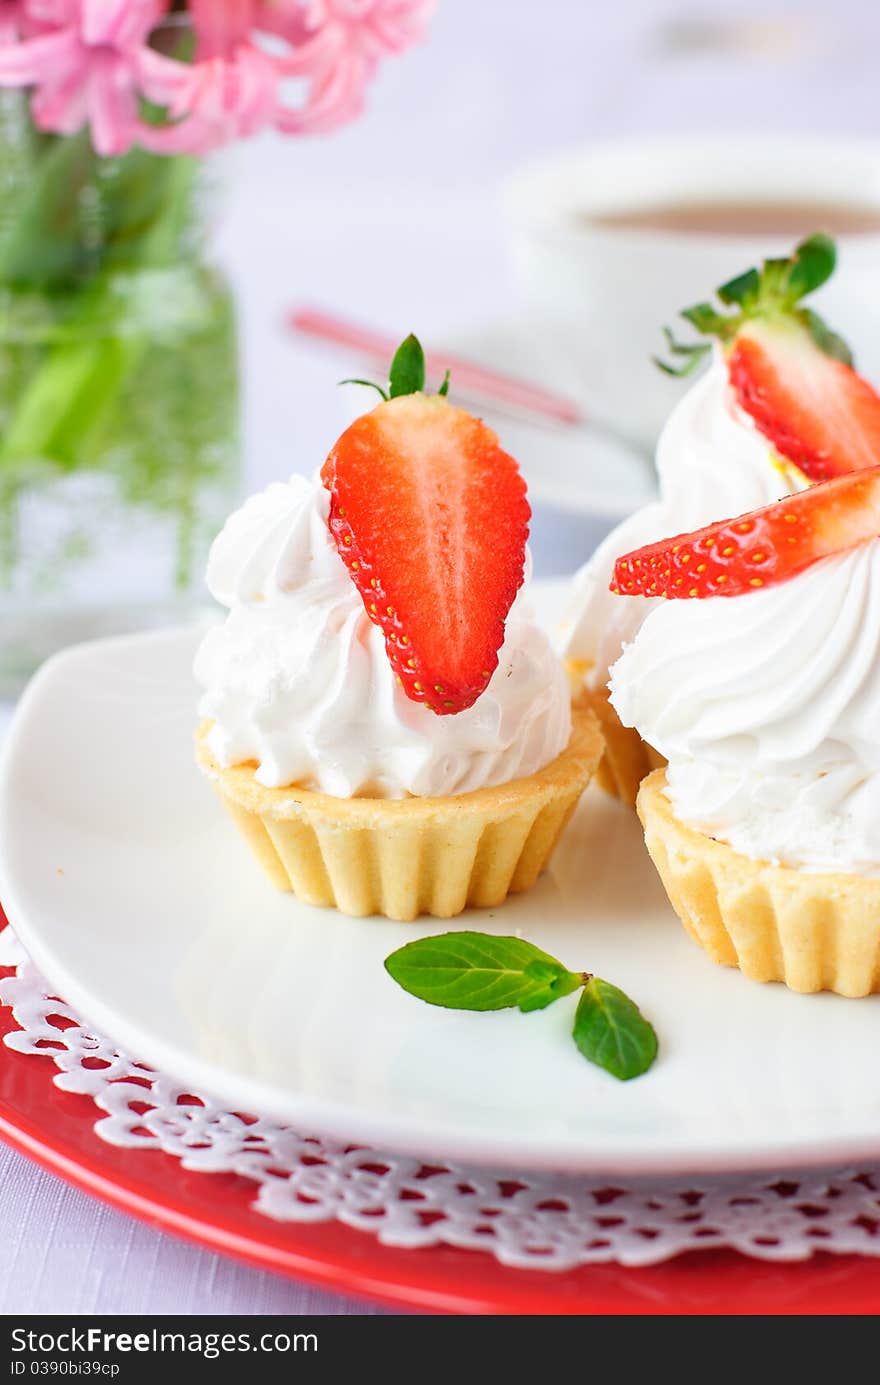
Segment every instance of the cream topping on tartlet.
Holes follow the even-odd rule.
[[[805,486],[799,470],[783,462],[735,399],[721,351],[717,348],[713,363],[673,410],[658,441],[657,462],[661,498],[617,525],[576,575],[559,636],[564,657],[589,664],[584,681],[593,689],[605,688],[610,668],[627,642],[631,641],[656,602],[644,598],[613,595],[608,586],[616,557],[672,533],[688,531],[721,516],[759,508]]]
[[[655,601],[640,629],[611,672],[611,701],[625,726],[633,726],[668,759],[666,791],[677,817],[685,824],[721,840],[748,857],[807,871],[880,876],[880,539],[823,560],[789,580],[749,594],[688,601]]]
[[[288,483],[274,483],[231,516],[212,547],[208,569],[208,588],[229,613],[224,623],[208,632],[196,656],[195,676],[203,688],[200,715],[211,720],[210,750],[222,766],[254,761],[256,781],[273,788],[297,784],[336,796],[446,796],[504,783],[538,772],[566,748],[572,728],[565,671],[547,636],[531,618],[523,588],[509,611],[497,669],[477,702],[453,716],[440,716],[405,695],[389,662],[383,632],[369,617],[328,530],[330,497],[320,481],[294,476]]]

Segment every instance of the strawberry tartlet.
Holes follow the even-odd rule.
[[[449,918],[469,905],[491,906],[535,883],[599,760],[603,741],[589,709],[572,709],[564,666],[525,604],[529,508],[519,468],[486,425],[448,402],[445,381],[437,395],[424,394],[424,357],[411,337],[394,358],[388,397],[349,427],[333,447],[318,477],[273,484],[230,518],[211,550],[207,585],[229,612],[224,624],[209,632],[197,654],[195,674],[203,689],[197,760],[274,883],[307,901],[357,915],[376,913],[408,921],[422,912]]]
[[[661,497],[616,527],[577,576],[561,636],[576,703],[592,706],[601,722],[607,748],[597,776],[605,788],[633,804],[642,778],[663,759],[635,730],[623,727],[606,694],[610,668],[652,610],[652,601],[613,594],[608,585],[617,556],[669,533],[696,528],[720,516],[757,509],[814,483],[875,462],[880,455],[880,396],[853,368],[847,347],[802,300],[830,277],[835,265],[835,244],[821,233],[803,242],[788,260],[769,260],[718,289],[719,308],[703,302],[681,314],[705,338],[684,346],[666,334],[676,363],[662,368],[688,375],[709,357],[712,365],[674,410],[658,442],[657,459]]]
[[[828,990],[857,997],[880,989],[880,466],[836,476],[764,509],[650,545],[617,560],[613,580],[614,591],[661,598],[611,672],[611,700],[624,726],[637,728],[669,763],[643,780],[637,803],[648,847],[674,907],[690,933],[714,959],[761,981],[779,980],[798,991]],[[839,472],[848,459],[829,449],[826,456]]]

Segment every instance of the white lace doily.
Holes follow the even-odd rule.
[[[416,1248],[444,1244],[489,1252],[507,1266],[564,1270],[580,1265],[615,1262],[628,1266],[648,1266],[691,1249],[729,1247],[765,1260],[804,1260],[816,1250],[880,1255],[880,1169],[766,1176],[617,1183],[572,1177],[501,1173],[445,1164],[428,1166],[418,1160],[301,1135],[276,1123],[229,1112],[122,1053],[113,1043],[81,1025],[66,1004],[54,996],[7,928],[0,936],[0,964],[16,970],[0,982],[0,1003],[10,1007],[19,1029],[6,1035],[5,1044],[20,1053],[51,1058],[58,1070],[53,1080],[61,1090],[89,1095],[102,1113],[95,1121],[96,1134],[113,1145],[144,1151],[161,1150],[180,1159],[187,1170],[236,1173],[255,1183],[254,1209],[279,1221],[312,1222],[335,1219],[394,1246]]]

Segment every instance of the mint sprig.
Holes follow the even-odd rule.
[[[721,308],[710,302],[700,302],[681,311],[680,316],[701,334],[729,344],[747,321],[787,319],[801,324],[824,353],[849,365],[853,363],[849,347],[813,310],[802,305],[802,299],[823,285],[833,274],[836,264],[836,247],[833,238],[820,232],[809,237],[798,245],[790,257],[765,260],[760,268],[751,268],[723,284],[715,292]],[[654,357],[654,363],[666,373],[678,377],[692,374],[711,350],[711,342],[678,342],[669,328],[663,328],[672,362]]]
[[[482,1011],[517,1008],[524,1013],[541,1009],[583,987],[575,1017],[573,1039],[583,1056],[620,1080],[628,1080],[646,1071],[654,1062],[658,1046],[655,1031],[636,1006],[620,989],[587,972],[571,972],[562,963],[523,938],[459,931],[415,940],[392,953],[384,963],[389,974],[405,991],[428,1003],[447,1008]]]
[[[573,1032],[574,1041],[583,1055],[621,1080],[627,1080],[647,1070],[653,1063],[658,1051],[658,1043],[655,1031],[630,998],[614,985],[594,976],[587,981],[577,1007]]]
[[[373,389],[379,393],[383,401],[415,393],[424,392],[426,385],[426,363],[424,351],[418,338],[412,333],[407,336],[394,353],[390,368],[387,388],[374,382],[360,378],[349,378],[339,381],[340,385],[353,384]],[[448,394],[450,373],[448,369],[443,380],[436,393],[444,397]]]
[[[386,970],[402,988],[428,1003],[453,1009],[492,1010],[516,1007],[525,1012],[543,1008],[562,996],[570,994],[584,984],[584,977],[570,972],[553,958],[530,943],[515,937],[498,937],[477,932],[461,931],[415,940],[392,953],[385,961]]]

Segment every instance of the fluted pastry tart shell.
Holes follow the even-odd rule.
[[[493,907],[509,895],[529,889],[546,866],[558,840],[599,762],[603,742],[597,719],[588,708],[573,710],[573,728],[568,747],[540,772],[508,783],[455,796],[395,799],[372,797],[338,798],[300,787],[269,788],[256,781],[253,763],[224,768],[215,761],[208,744],[209,723],[202,723],[196,737],[197,760],[271,882],[307,903],[333,907],[355,917],[376,914],[408,921],[423,913],[449,919],[468,907]]]
[[[657,770],[642,783],[637,804],[648,848],[674,909],[692,938],[719,964],[739,968],[747,977],[760,982],[780,981],[797,992],[832,991],[851,998],[880,991],[880,879],[842,874],[815,874],[752,859],[678,821],[665,793],[665,771]]]
[[[607,688],[592,688],[585,684],[584,679],[591,666],[587,661],[568,660],[567,665],[574,706],[590,708],[598,720],[604,740],[604,752],[596,773],[596,781],[604,790],[634,808],[641,781],[653,770],[664,765],[665,761],[640,735],[637,730],[624,726],[610,701]]]

